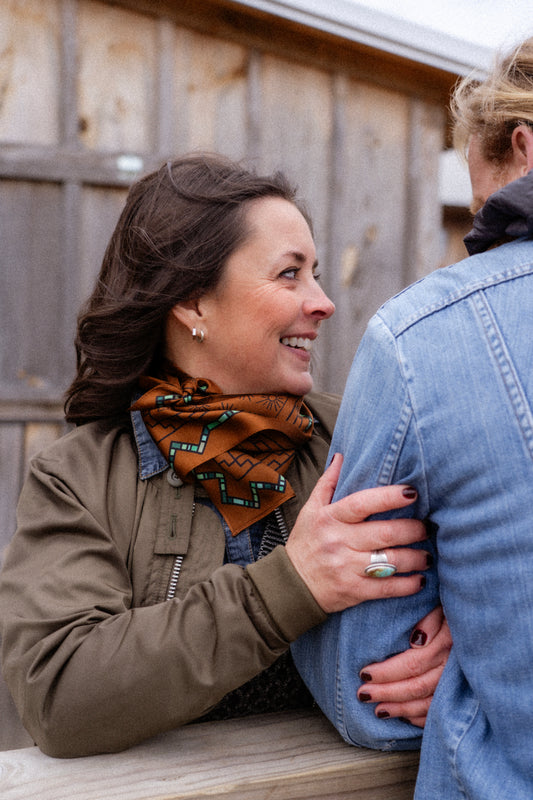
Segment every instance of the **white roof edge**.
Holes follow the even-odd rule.
[[[482,75],[490,66],[494,55],[493,49],[474,44],[388,14],[344,0],[299,0],[233,0],[243,5],[317,29],[417,62],[461,76],[478,70]]]

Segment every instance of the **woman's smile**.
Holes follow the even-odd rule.
[[[205,331],[205,342],[192,348],[191,357],[195,361],[190,367],[181,360],[180,365],[184,371],[194,370],[194,374],[215,381],[225,394],[284,393],[301,396],[311,390],[313,382],[309,369],[312,348],[322,322],[333,314],[335,308],[318,283],[316,252],[311,232],[305,218],[293,203],[278,197],[268,197],[251,201],[246,212],[246,229],[248,234],[243,243],[227,260],[222,277],[216,289],[200,298],[197,304],[198,313],[191,324]]]
[[[281,343],[291,348],[305,351],[310,352],[312,348],[312,343],[311,339],[303,337],[296,337],[285,337],[281,339]]]

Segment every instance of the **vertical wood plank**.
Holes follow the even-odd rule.
[[[30,144],[56,145],[59,137],[59,99],[60,73],[59,45],[60,33],[58,0],[48,0],[44,3],[39,0],[4,0],[0,5],[0,141]]]
[[[79,293],[73,302],[77,310],[88,297],[92,291],[96,277],[100,269],[105,250],[123,207],[127,193],[127,189],[113,189],[90,187],[84,187],[81,199],[81,208],[79,217],[80,229],[80,255],[78,271],[79,276],[78,289]]]
[[[156,23],[153,18],[113,7],[104,3],[90,1],[80,3],[78,28],[79,44],[79,105],[82,130],[80,137],[86,147],[106,151],[142,152],[150,150],[153,145],[150,135],[153,110],[152,100],[156,87],[157,60],[156,55]]]
[[[23,463],[24,453],[24,427],[22,423],[0,423],[0,559],[2,563],[2,553],[14,534],[16,523],[15,509],[19,494],[24,467]]]
[[[77,32],[77,20],[78,0],[61,0],[61,35],[59,44],[61,64],[61,79],[58,86],[59,96],[60,129],[62,142],[69,147],[75,148],[79,147],[79,140],[77,80],[78,53]]]
[[[247,52],[245,47],[178,27],[176,41],[175,68],[176,100],[176,133],[175,146],[178,153],[196,150],[216,151],[235,159],[242,159],[246,154],[246,94]]]
[[[174,99],[176,95],[174,63],[176,48],[176,28],[169,20],[161,19],[157,23],[157,49],[158,57],[156,79],[156,90],[154,100],[154,112],[153,116],[155,130],[152,130],[151,138],[154,143],[154,149],[165,158],[172,157],[175,139],[175,112]]]
[[[331,214],[332,244],[331,254],[336,280],[334,298],[337,308],[334,320],[334,346],[330,350],[328,384],[335,391],[342,391],[355,351],[369,319],[381,303],[403,286],[405,239],[406,185],[408,163],[409,105],[407,99],[397,93],[356,81],[339,74],[335,81],[335,164]]]
[[[410,102],[410,123],[409,154],[407,178],[407,204],[405,219],[407,231],[404,282],[408,284],[424,276],[438,267],[443,258],[442,211],[440,205],[435,200],[439,195],[439,157],[444,147],[445,119],[445,109],[413,98]]]
[[[3,181],[0,185],[0,239],[2,246],[0,253],[0,336],[3,346],[0,352],[0,381],[20,387],[23,395],[26,386],[59,395],[62,391],[66,377],[61,371],[64,360],[60,354],[65,352],[62,322],[62,303],[63,279],[60,243],[62,235],[62,207],[60,186],[31,182]]]
[[[62,191],[63,197],[62,217],[63,227],[63,236],[61,241],[57,243],[57,255],[62,261],[63,267],[60,299],[61,303],[61,315],[57,328],[57,337],[63,346],[56,349],[56,356],[60,372],[63,377],[62,386],[68,385],[74,374],[76,362],[74,344],[77,314],[79,309],[81,292],[80,281],[83,275],[83,262],[80,258],[80,241],[81,187],[79,183],[69,183],[63,185]]]

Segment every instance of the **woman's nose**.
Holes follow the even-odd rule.
[[[315,282],[312,290],[306,300],[304,306],[305,313],[323,319],[331,317],[335,310],[335,305],[326,294],[319,284]]]

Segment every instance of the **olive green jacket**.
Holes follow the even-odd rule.
[[[142,481],[138,475],[137,451],[129,424],[107,431],[92,422],[73,430],[34,459],[20,498],[17,533],[8,548],[0,581],[0,629],[2,636],[2,669],[24,724],[43,752],[63,758],[122,750],[150,736],[198,718],[229,692],[271,664],[300,635],[326,617],[293,567],[282,546],[248,568],[224,564],[225,537],[217,515],[210,508],[195,502],[193,486],[172,487],[164,472]],[[312,394],[306,399],[318,422],[310,444],[299,452],[286,475],[297,495],[281,507],[289,531],[323,470],[339,402],[331,395]],[[166,599],[176,556],[184,556],[173,599]]]

